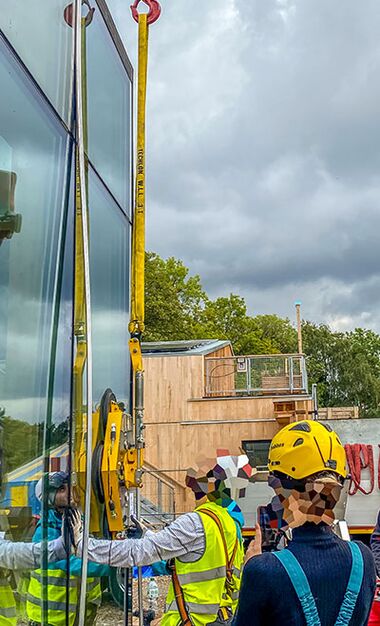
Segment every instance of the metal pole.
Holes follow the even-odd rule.
[[[76,194],[76,200],[80,202],[81,210],[83,245],[83,257],[86,331],[87,346],[86,390],[87,399],[87,438],[86,461],[86,495],[84,511],[84,518],[81,583],[79,607],[79,626],[84,626],[85,621],[88,560],[88,543],[90,516],[91,473],[92,463],[92,336],[89,257],[88,216],[85,166],[84,139],[82,64],[82,34],[84,23],[82,27],[82,0],[75,0],[75,99],[76,139],[77,143],[76,154],[78,169],[79,187]]]
[[[297,326],[298,344],[298,353],[303,355],[302,335],[301,312],[300,308],[301,306],[301,302],[300,301],[296,302],[295,301],[296,313]]]
[[[143,427],[144,408],[143,404],[144,400],[144,373],[141,369],[135,372],[135,443],[137,451],[137,459],[136,482],[137,486],[141,483],[142,473],[141,453],[144,447]],[[138,566],[138,593],[139,615],[139,626],[143,626],[143,598],[142,575],[142,568]],[[141,515],[141,493],[139,485],[136,489],[136,517],[139,519]]]

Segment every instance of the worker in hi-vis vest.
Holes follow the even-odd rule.
[[[244,520],[240,509],[234,500],[234,494],[244,489],[254,472],[245,455],[232,456],[225,450],[217,451],[217,459],[203,459],[198,468],[188,470],[185,483],[194,491],[197,506],[194,511],[180,516],[168,526],[159,532],[146,531],[140,539],[129,539],[112,541],[89,539],[88,550],[89,560],[114,566],[125,567],[148,565],[161,560],[171,560],[172,581],[166,603],[166,611],[161,621],[162,626],[177,626],[181,624],[192,624],[196,626],[230,621],[237,604],[243,556],[242,528]],[[82,546],[81,517],[73,513],[73,534],[76,554],[81,554]]]
[[[14,590],[10,583],[13,578],[8,575],[12,572],[17,572],[35,569],[40,566],[44,551],[49,562],[65,559],[68,551],[60,534],[55,540],[46,543],[43,548],[43,543],[35,543],[15,542],[11,540],[2,538],[7,534],[2,531],[0,541],[0,626],[16,626],[18,619],[18,613],[16,599],[14,594]],[[0,466],[0,493],[2,486],[2,482],[1,463]],[[2,455],[2,451],[0,448],[0,459]]]
[[[82,563],[81,559],[71,555],[68,562],[67,558],[56,562],[49,562],[47,571],[44,573],[41,566],[31,573],[27,597],[26,610],[29,623],[33,626],[41,624],[43,607],[43,585],[47,585],[47,623],[51,626],[72,626],[77,616]],[[69,502],[69,474],[62,472],[53,472],[48,475],[48,540],[55,539],[61,535],[63,515],[68,506],[76,503]],[[91,625],[95,620],[97,609],[101,602],[101,590],[100,577],[109,575],[110,571],[107,566],[90,563],[88,569],[86,607],[86,624]],[[36,486],[35,492],[38,500],[42,502],[42,488],[43,480],[41,477]],[[37,525],[33,538],[37,543],[42,537],[41,520]]]
[[[333,532],[332,526],[335,519],[334,509],[338,503],[347,474],[345,451],[337,435],[328,425],[312,420],[291,422],[276,434],[271,443],[269,451],[269,472],[268,483],[275,493],[270,509],[276,513],[279,527],[287,532],[289,543],[282,551],[275,548],[258,555],[256,541],[248,547],[239,600],[234,626],[270,626],[276,624],[299,626],[362,626],[367,624],[375,589],[375,572],[374,561],[369,548],[360,542],[346,541]]]

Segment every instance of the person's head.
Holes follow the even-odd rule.
[[[307,522],[322,523],[332,523],[334,519],[333,510],[339,500],[344,480],[346,476],[346,457],[344,448],[339,439],[338,435],[328,426],[316,421],[306,420],[289,424],[276,434],[271,443],[269,454],[269,476],[268,483],[275,491],[276,497],[273,501],[272,505],[288,526],[294,528],[302,525]]]
[[[188,469],[186,477],[186,484],[194,493],[197,504],[201,504],[205,500],[216,502],[220,504],[227,505],[238,496],[243,497],[249,481],[256,472],[256,470],[250,466],[247,455],[231,455],[228,450],[222,449],[218,449],[214,458],[208,458],[204,456],[198,459],[196,466]]]
[[[47,479],[47,500],[49,508],[54,508],[60,511],[62,511],[71,504],[70,500],[69,479],[69,473],[58,471],[49,473]],[[42,503],[44,479],[42,476],[36,484],[35,493],[37,499]]]

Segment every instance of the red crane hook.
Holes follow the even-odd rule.
[[[140,2],[144,2],[149,8],[149,11],[147,15],[147,21],[148,25],[152,24],[159,18],[161,11],[161,7],[158,0],[136,0],[131,6],[132,16],[137,23],[139,20],[139,13],[137,9]]]
[[[89,0],[82,0],[82,5],[87,6],[88,10],[87,14],[85,17],[85,23],[86,27],[89,26],[92,21],[95,10],[96,9],[91,7]],[[73,22],[73,2],[64,8],[64,19],[67,24],[72,28]]]

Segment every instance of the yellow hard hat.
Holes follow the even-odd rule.
[[[344,448],[340,441],[338,436],[329,426],[316,421],[306,420],[298,422],[293,422],[283,428],[274,437],[269,448],[269,470],[280,472],[292,478],[299,480],[321,471],[333,472],[342,477],[346,477],[346,457]]]

